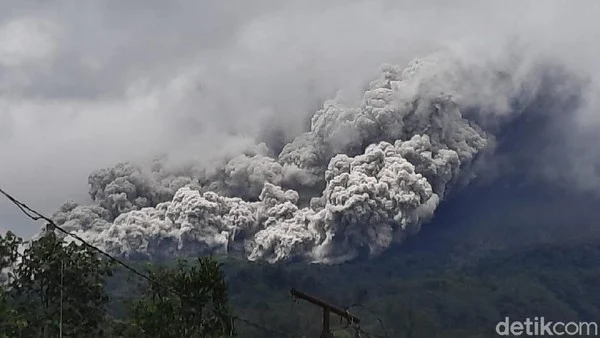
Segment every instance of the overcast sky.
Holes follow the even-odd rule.
[[[537,43],[536,51],[566,60],[593,81],[597,78],[600,5],[598,1],[433,1],[166,1],[151,0],[58,1],[0,0],[0,187],[44,212],[51,213],[68,199],[83,200],[87,195],[87,176],[93,169],[110,166],[121,160],[141,161],[160,152],[176,152],[182,156],[201,157],[248,143],[266,128],[281,128],[292,135],[301,131],[307,113],[320,98],[333,96],[339,88],[354,94],[377,72],[379,65],[386,62],[402,64],[445,46],[466,43],[477,46],[487,53],[501,53],[507,41],[518,38],[528,43]],[[10,229],[24,236],[30,236],[41,226],[25,219],[6,200],[0,199],[0,230]]]

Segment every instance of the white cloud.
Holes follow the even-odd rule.
[[[48,21],[32,18],[16,18],[0,26],[0,58],[0,65],[6,67],[13,67],[26,66],[30,64],[51,59],[58,46],[57,41],[58,27],[53,23]]]

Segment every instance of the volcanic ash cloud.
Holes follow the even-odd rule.
[[[266,151],[239,155],[208,171],[171,172],[159,166],[148,172],[130,164],[120,164],[113,168],[96,171],[90,176],[91,194],[95,204],[88,206],[66,204],[54,217],[59,224],[114,254],[151,256],[196,254],[212,252],[241,254],[252,260],[275,262],[295,259],[325,263],[343,262],[364,254],[374,256],[411,234],[418,232],[422,224],[432,217],[439,203],[492,141],[491,137],[461,114],[458,97],[464,101],[473,89],[455,86],[461,70],[434,58],[414,61],[406,69],[385,64],[379,77],[369,85],[359,106],[350,107],[331,99],[313,116],[310,129],[285,146],[277,158],[269,157]],[[306,187],[324,187],[323,192],[304,197]]]

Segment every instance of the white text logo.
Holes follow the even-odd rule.
[[[564,336],[598,336],[598,325],[594,322],[572,322],[548,321],[543,317],[526,318],[525,321],[510,321],[508,317],[507,317],[496,325],[496,333],[501,336],[519,336],[523,335],[528,336]]]

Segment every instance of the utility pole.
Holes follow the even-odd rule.
[[[60,303],[59,334],[59,338],[63,338],[63,299],[64,277],[64,262],[61,258],[61,266],[60,289]],[[44,235],[46,236],[55,231],[55,227],[52,223],[47,223],[45,227],[45,231]],[[49,332],[48,324],[46,324],[44,328],[44,338],[48,338]]]
[[[47,225],[46,223],[45,229],[44,236],[48,236],[49,233],[54,231],[54,227],[52,224],[48,223]],[[49,327],[47,321],[47,319],[43,330],[43,337],[45,338],[49,338]],[[42,291],[43,293],[43,290]]]
[[[334,306],[323,301],[317,298],[304,293],[292,288],[291,291],[292,296],[297,298],[302,299],[322,308],[323,309],[323,313],[322,330],[320,338],[331,338],[333,337],[330,330],[330,313],[333,313],[345,319],[351,324],[357,325],[361,322],[358,318],[351,314],[347,311]]]

